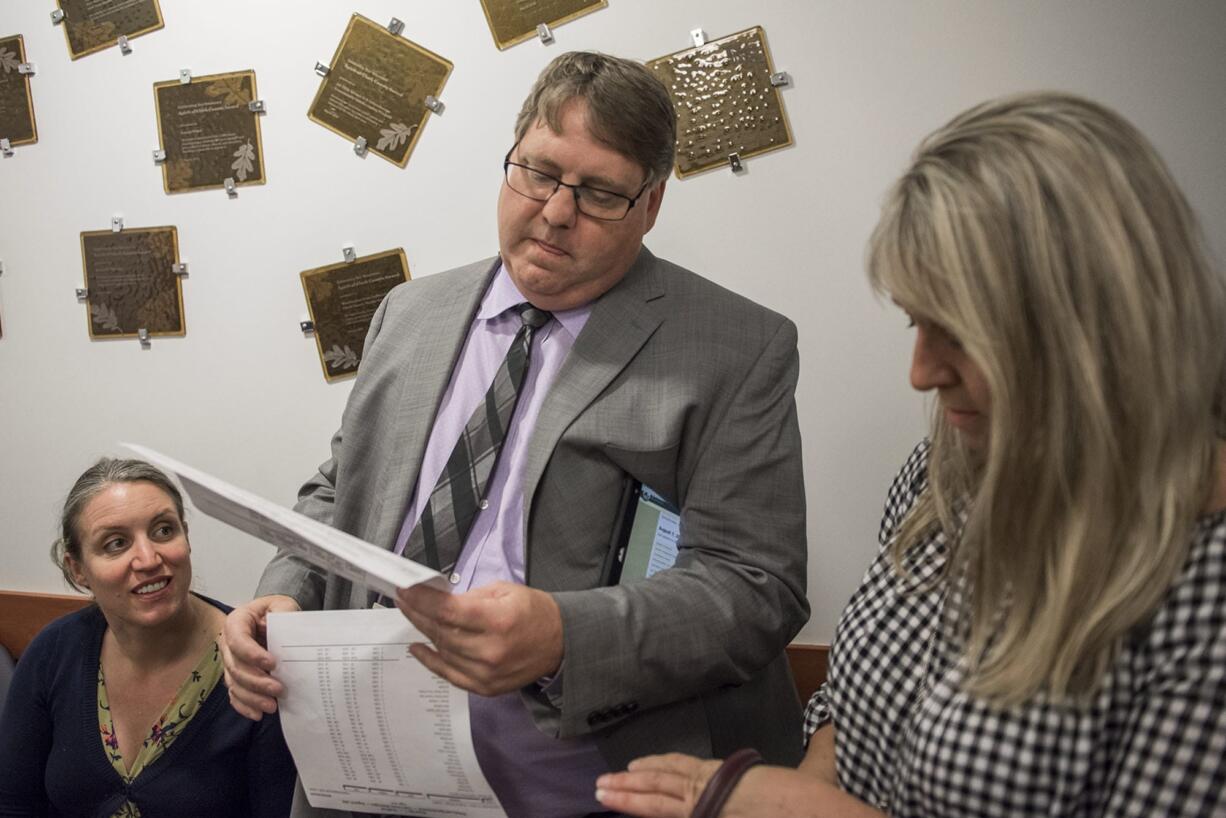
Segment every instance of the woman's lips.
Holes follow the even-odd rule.
[[[979,412],[968,410],[960,410],[946,407],[945,412],[946,418],[951,425],[957,428],[965,429],[975,424],[981,416]]]

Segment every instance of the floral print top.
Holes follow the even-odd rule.
[[[209,696],[224,673],[218,645],[215,640],[206,650],[179,690],[174,700],[170,702],[150,730],[135,758],[128,765],[118,748],[118,739],[115,733],[104,674],[100,662],[97,679],[97,709],[101,738],[112,767],[128,783],[135,779],[144,769],[154,763],[173,742]],[[140,818],[139,808],[128,800],[110,818]]]

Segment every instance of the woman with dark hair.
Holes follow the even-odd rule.
[[[296,772],[275,717],[256,723],[239,716],[229,704],[217,640],[229,607],[191,592],[190,547],[181,494],[163,473],[143,461],[102,459],[80,476],[67,498],[52,555],[72,587],[92,594],[95,604],[53,622],[36,637],[19,661],[0,724],[0,815],[141,818],[200,816],[285,816],[289,811]]]
[[[869,280],[907,314],[916,333],[910,376],[913,387],[938,394],[930,438],[917,446],[888,493],[879,555],[841,617],[832,647],[829,678],[806,712],[809,751],[799,771],[754,766],[751,752],[724,764],[675,755],[641,759],[596,783],[607,808],[641,816],[890,816],[937,818],[1007,816],[1219,816],[1226,812],[1226,443],[1226,278],[1207,259],[1194,217],[1158,155],[1131,123],[1101,105],[1065,94],[1041,93],[1005,98],[973,107],[927,138],[889,197],[869,247]]]

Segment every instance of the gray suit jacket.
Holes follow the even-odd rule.
[[[742,746],[756,746],[772,763],[796,764],[802,755],[801,713],[783,649],[807,619],[804,492],[794,392],[798,371],[795,327],[789,320],[659,258],[644,248],[624,280],[598,300],[541,409],[531,440],[525,479],[526,582],[553,594],[561,609],[565,639],[561,692],[548,697],[534,684],[521,693],[542,732],[563,737],[592,733],[614,770],[641,754],[672,751],[719,758]],[[392,548],[404,517],[436,411],[484,291],[498,263],[496,258],[403,284],[390,292],[372,320],[359,373],[328,460],[300,492],[298,510],[382,547]],[[676,566],[640,583],[607,587],[612,531],[627,474],[674,500],[682,512],[680,553]],[[290,594],[306,609],[367,606],[367,590],[282,553],[267,567],[257,592]]]

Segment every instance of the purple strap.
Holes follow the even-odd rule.
[[[712,776],[702,792],[690,818],[717,818],[738,782],[751,767],[765,761],[758,751],[752,748],[742,748],[728,756]]]

